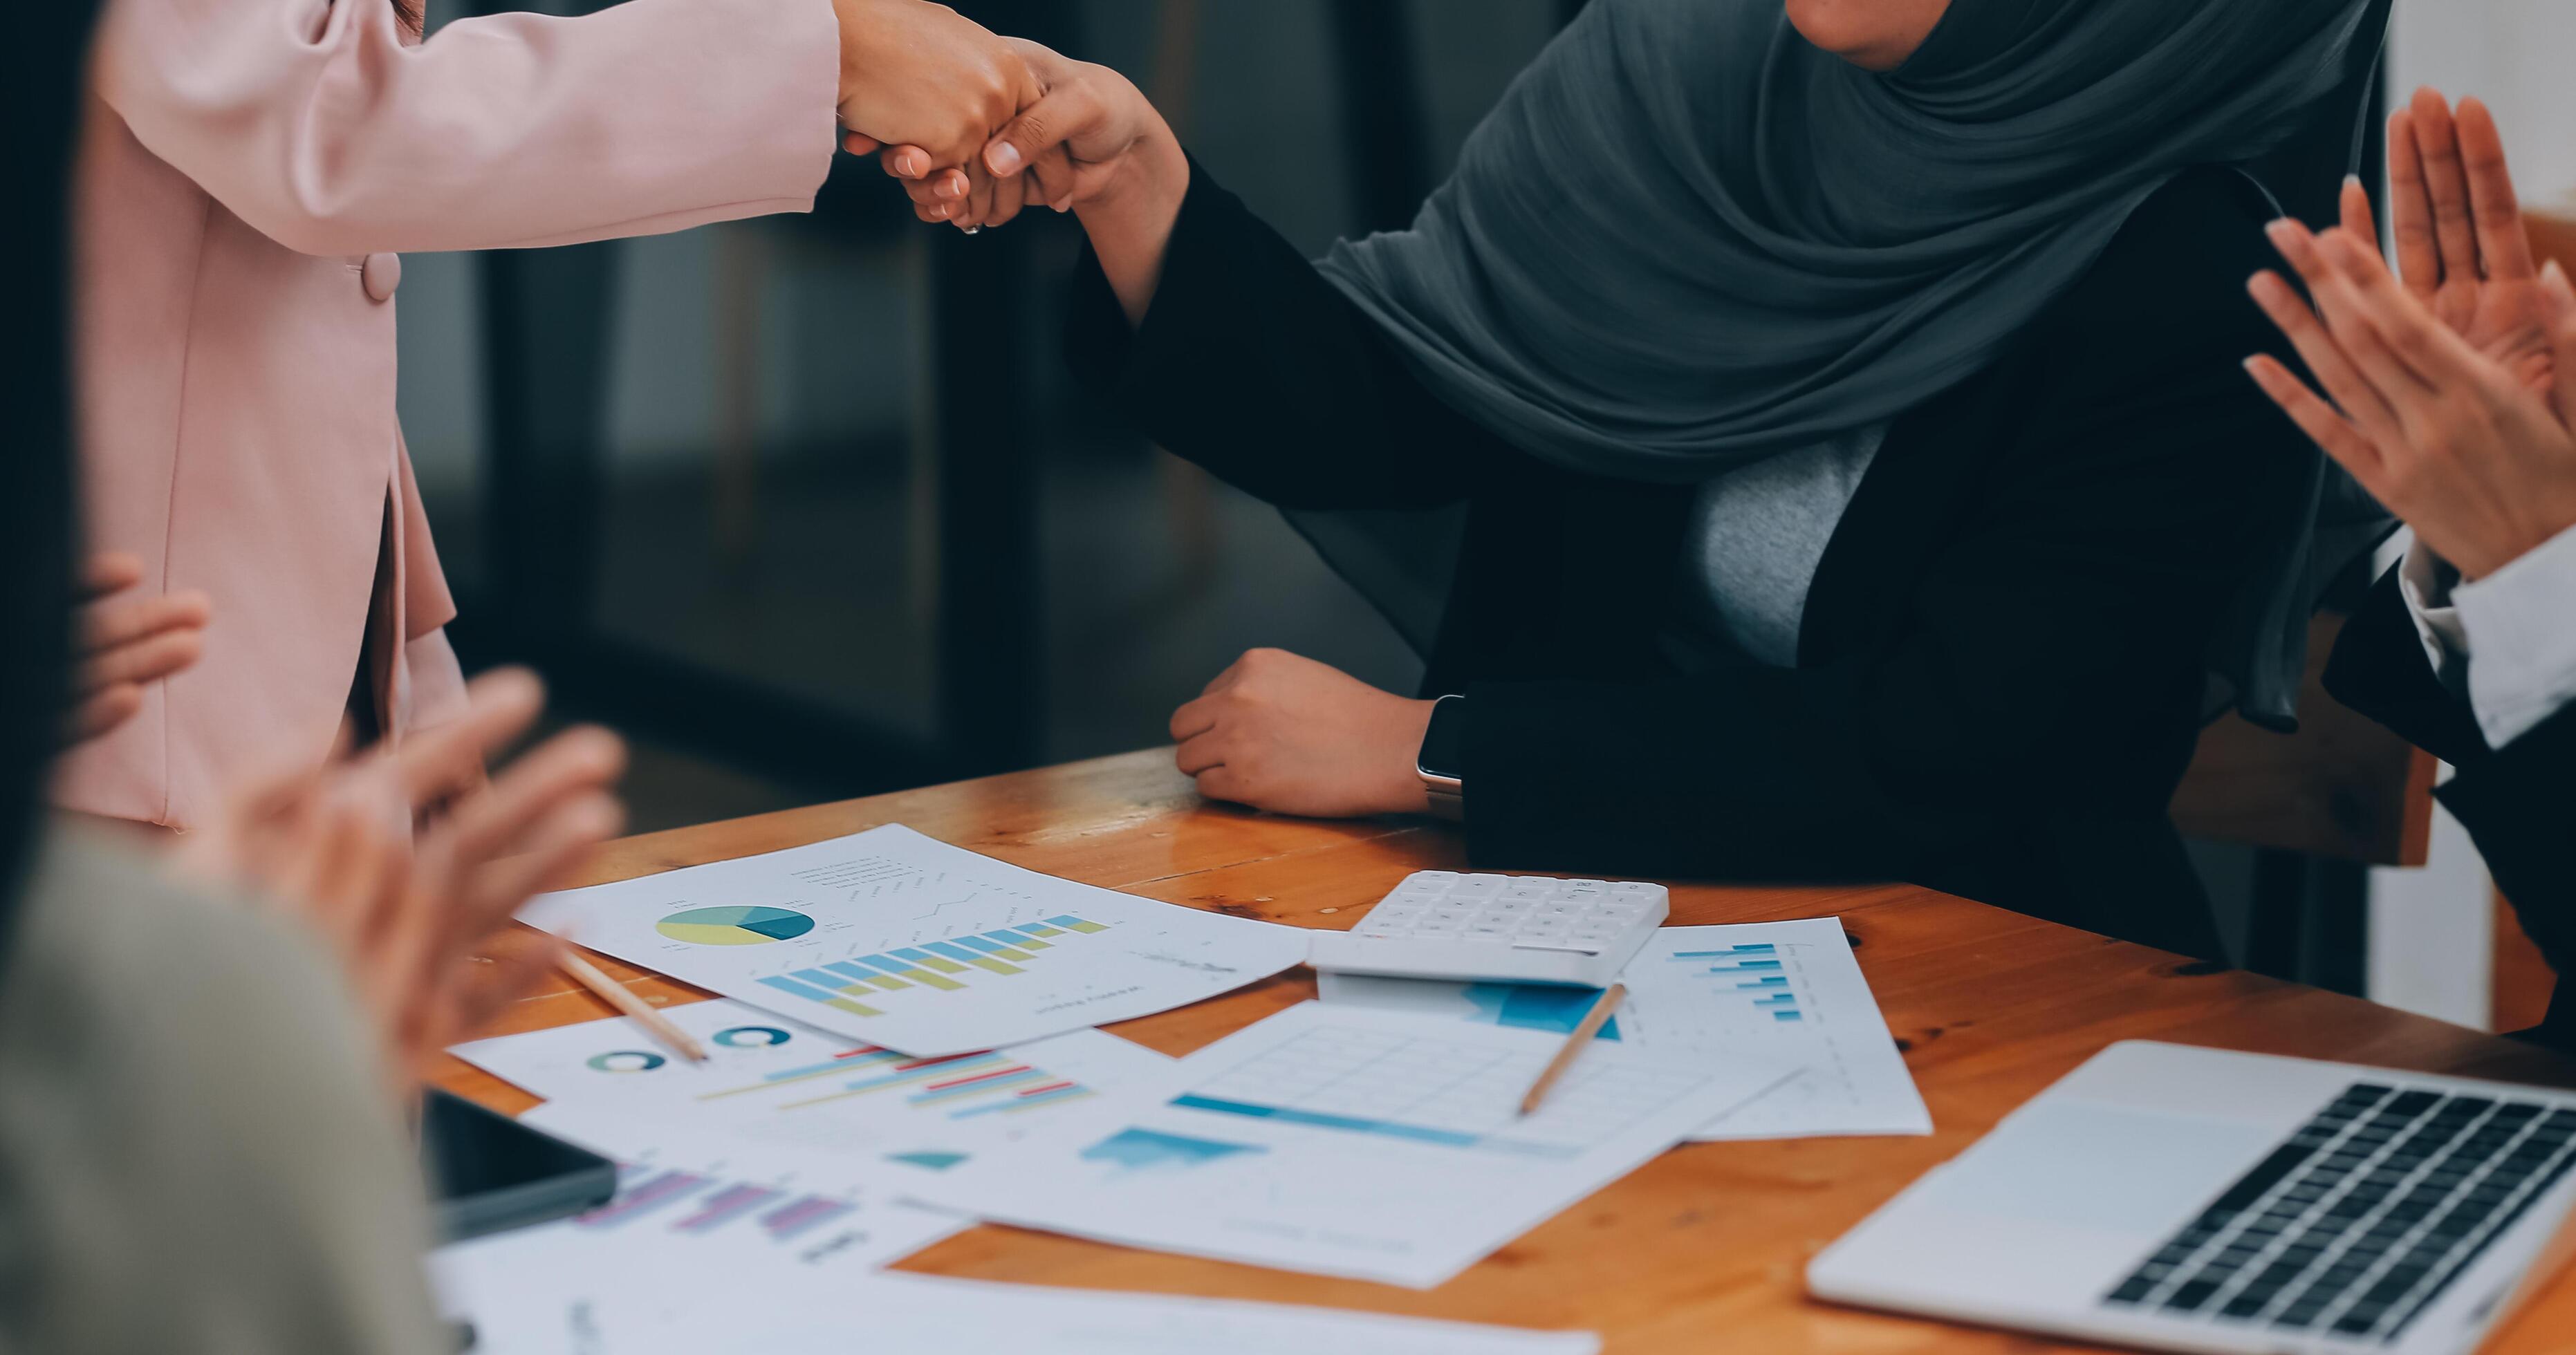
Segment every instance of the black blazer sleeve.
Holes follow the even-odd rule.
[[[1131,328],[1088,248],[1076,272],[1066,337],[1068,360],[1079,381],[1103,393],[1145,434],[1254,496],[1289,509],[1428,508],[1462,499],[1489,459],[1518,453],[1432,396],[1370,321],[1287,242],[1193,161],[1189,188],[1171,235],[1155,298],[1141,326]]]
[[[2576,984],[2566,977],[2576,962],[2576,706],[2566,707],[2500,749],[2489,747],[2469,705],[2436,680],[2391,571],[2381,579],[2339,639],[2325,677],[2336,698],[2456,767],[2455,776],[2436,789],[2436,798],[2468,829],[2500,891],[2515,907],[2527,933],[2562,977],[2540,1035],[2559,1048],[2576,1051]]]
[[[1471,859],[1533,867],[1740,878],[1923,878],[1926,862],[2052,816],[2158,822],[2188,749],[2202,657],[2218,617],[2288,513],[2314,453],[2241,371],[2247,354],[2287,349],[2244,292],[2245,279],[2267,263],[2261,216],[2234,176],[2206,170],[2180,178],[2141,208],[2095,267],[1981,384],[1940,401],[1908,423],[2016,430],[1983,467],[1964,526],[1925,559],[1877,634],[1842,657],[1794,669],[1744,667],[1650,685],[1576,681],[1478,683],[1470,691],[1465,781]],[[1859,518],[1882,468],[1874,467],[1811,589],[1809,624]],[[2148,724],[2180,746],[2141,758]],[[2171,774],[2113,771],[2166,762]]]
[[[2576,707],[2571,705],[2489,755],[2462,767],[2435,795],[2470,832],[2502,895],[2512,902],[2527,933],[2561,977],[2541,1033],[2551,1044],[2576,1053],[2576,981],[2567,977],[2576,970]]]

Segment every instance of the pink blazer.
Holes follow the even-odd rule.
[[[397,251],[539,246],[657,232],[764,213],[807,210],[833,155],[840,46],[831,0],[635,0],[578,20],[519,14],[453,22],[426,43],[407,43],[388,0],[110,0],[96,46],[93,101],[76,186],[78,383],[90,545],[136,552],[153,588],[205,588],[216,609],[200,664],[156,690],[129,726],[67,758],[56,799],[70,809],[181,827],[203,819],[229,778],[323,757],[360,678],[392,733],[436,722],[458,702],[462,681],[442,628],[454,615],[395,418]]]

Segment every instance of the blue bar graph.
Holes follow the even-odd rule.
[[[1258,1118],[1314,1127],[1379,1135],[1450,1147],[1475,1148],[1537,1156],[1568,1157],[1577,1155],[1580,1150],[1570,1146],[1532,1142],[1372,1118],[1351,1116],[1208,1097],[1187,1092],[1168,1103],[1175,1107]]]
[[[834,992],[792,979],[772,976],[760,979],[763,984],[811,1001],[828,1002],[838,995]]]
[[[1747,943],[1720,950],[1686,951],[1676,952],[1668,958],[1676,960],[1687,959],[1728,958],[1742,956],[1776,954],[1776,946],[1772,943]]]
[[[1784,1009],[1773,1012],[1775,1021],[1784,1022],[1794,1022],[1802,1020],[1802,1016],[1800,1012],[1794,1009]]]

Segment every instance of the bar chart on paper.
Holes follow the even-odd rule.
[[[1570,1159],[1699,1087],[1705,1076],[1684,1065],[1601,1059],[1580,1060],[1536,1113],[1521,1115],[1517,1103],[1537,1072],[1525,1050],[1442,1038],[1431,1032],[1396,1033],[1372,1028],[1325,1025],[1249,1054],[1168,1101],[1172,1108],[1335,1133],[1387,1138],[1411,1144],[1516,1156]]]
[[[1434,1284],[1774,1082],[1788,1070],[1745,1058],[1718,1066],[1594,1041],[1535,1114],[1521,1115],[1518,1101],[1564,1042],[1546,1032],[1458,1022],[1436,1016],[1305,1003],[1230,1035],[1115,1095],[1077,1109],[1013,1151],[925,1181],[915,1193],[930,1202],[995,1219],[1140,1245],[1418,1286]]]
[[[722,999],[668,1008],[662,1014],[709,1050],[704,1064],[662,1058],[634,1047],[636,1030],[620,1017],[480,1040],[454,1047],[455,1055],[550,1101],[619,1110],[640,1124],[873,1157],[913,1168],[943,1170],[1022,1136],[1055,1114],[1170,1064],[1166,1057],[1097,1030],[1083,1030],[999,1050],[917,1058]],[[620,1135],[611,1148],[631,1154],[637,1146]]]
[[[967,1220],[892,1200],[837,1161],[764,1154],[755,1162],[731,1146],[679,1134],[657,1139],[621,1124],[629,1146],[622,1150],[599,1140],[599,1119],[549,1114],[549,1105],[530,1112],[528,1123],[619,1157],[619,1191],[609,1203],[582,1215],[438,1248],[429,1259],[430,1278],[444,1312],[473,1323],[473,1350],[499,1355],[638,1347],[590,1339],[602,1313],[633,1302],[635,1295],[845,1293],[881,1267],[959,1230]]]
[[[838,1011],[868,1017],[883,1015],[881,993],[919,989],[916,999],[966,991],[971,984],[1024,975],[1045,956],[1074,939],[1110,931],[1110,926],[1060,914],[1035,922],[838,961],[762,977],[759,981],[773,990]]]
[[[1667,963],[1685,965],[1686,971],[1715,976],[1711,986],[1720,993],[1732,991],[1738,1000],[1775,1023],[1800,1023],[1806,1018],[1777,942],[1745,942],[1702,950],[1677,950],[1664,957]]]
[[[988,1049],[1185,1005],[1267,976],[1304,960],[1307,942],[1302,930],[1144,899],[1030,872],[891,825],[827,842],[540,897],[522,919],[625,960],[860,1040],[923,1057]]]
[[[1701,1140],[1853,1134],[1930,1133],[1930,1119],[1837,919],[1662,928],[1621,974],[1631,994],[1618,1015],[1617,1039],[1649,1049],[1683,1051],[1702,1058],[1758,1057],[1800,1069],[1799,1073],[1692,1136]],[[1485,1024],[1571,1030],[1571,1015],[1589,1004],[1590,990],[1474,985],[1330,974],[1318,986],[1326,1003],[1432,1013]]]
[[[1633,991],[1628,1010],[1630,1037],[1652,1047],[1682,1047],[1715,1057],[1752,1052],[1800,1066],[1800,1074],[1693,1135],[1701,1140],[1846,1134],[1924,1134],[1932,1129],[1928,1114],[1836,918],[1770,923],[1664,928],[1632,962],[1623,977]]]
[[[594,1231],[662,1225],[680,1233],[703,1235],[734,1225],[759,1229],[771,1242],[791,1242],[856,1212],[858,1206],[849,1201],[746,1182],[726,1182],[710,1176],[674,1168],[631,1171],[632,1182],[622,1179],[619,1195],[608,1204],[574,1219],[577,1228]]]

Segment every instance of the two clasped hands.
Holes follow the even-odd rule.
[[[837,0],[844,36],[844,100],[839,111],[847,151],[878,156],[887,173],[903,181],[920,219],[972,231],[1007,223],[1033,202],[1060,212],[1099,208],[1148,187],[1154,200],[1176,203],[1186,183],[1186,162],[1166,123],[1128,80],[1106,67],[1071,60],[1033,41],[997,36],[942,6],[911,0]]]

